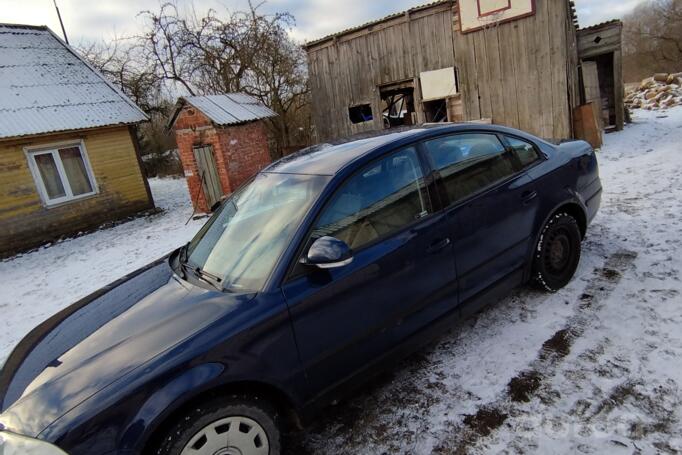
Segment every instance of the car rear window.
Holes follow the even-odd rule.
[[[533,145],[526,141],[514,137],[506,136],[506,139],[514,153],[524,168],[529,166],[535,162],[540,158],[538,153]]]

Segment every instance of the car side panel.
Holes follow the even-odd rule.
[[[506,277],[524,266],[537,217],[538,203],[537,198],[524,200],[535,191],[536,185],[530,177],[522,172],[505,183],[489,190],[466,203],[451,210],[449,215],[458,227],[456,234],[455,254],[459,279],[460,300],[463,307],[471,304],[470,300],[494,286]]]
[[[532,264],[533,251],[537,243],[542,229],[553,213],[562,207],[571,204],[580,208],[589,224],[599,209],[602,189],[595,152],[585,141],[572,141],[558,146],[553,146],[542,141],[538,144],[543,152],[547,155],[548,159],[542,163],[528,170],[528,174],[536,181],[538,190],[539,208],[534,233],[535,241],[531,244],[531,248],[528,252],[528,263],[526,279],[530,278],[530,268]]]

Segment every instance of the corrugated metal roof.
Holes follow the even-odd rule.
[[[176,105],[176,109],[169,123],[169,127],[171,127],[185,103],[192,105],[203,113],[215,124],[221,126],[232,125],[276,116],[277,114],[253,97],[242,93],[229,93],[229,94],[181,97]]]
[[[0,24],[0,138],[7,138],[53,132],[92,128],[120,124],[133,124],[147,119],[146,115],[130,100],[88,64],[46,27],[42,27],[9,24]]]

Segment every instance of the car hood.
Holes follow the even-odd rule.
[[[187,283],[176,276],[166,261],[158,261],[78,302],[39,326],[22,341],[9,357],[0,376],[0,401],[3,413],[0,419],[7,428],[28,436],[37,436],[43,429],[70,410],[110,384],[195,334],[253,297],[245,294],[224,294]]]

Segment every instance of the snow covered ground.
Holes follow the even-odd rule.
[[[626,131],[609,135],[599,155],[604,192],[601,212],[590,227],[577,277],[562,291],[551,296],[526,287],[455,328],[427,351],[417,354],[367,388],[356,398],[330,409],[311,431],[293,436],[291,443],[298,453],[392,453],[440,454],[535,453],[542,454],[575,453],[680,453],[682,449],[682,242],[682,106],[666,112],[637,111]]]
[[[682,450],[682,216],[682,106],[665,112],[637,111],[626,131],[606,136],[606,145],[599,154],[604,192],[601,212],[590,227],[577,277],[560,293],[549,295],[526,287],[493,305],[473,319],[462,322],[438,342],[377,379],[351,400],[328,409],[313,427],[290,437],[291,452],[372,454],[391,453],[541,453],[677,453]],[[151,180],[155,200],[166,212],[50,246],[0,263],[0,364],[15,343],[40,321],[79,298],[162,255],[189,239],[202,223],[183,225],[192,212],[183,180]]]
[[[193,212],[185,179],[150,179],[150,185],[157,208],[163,209],[162,213],[133,220],[108,229],[104,229],[79,237],[65,240],[56,244],[0,262],[0,366],[10,353],[12,348],[36,325],[70,304],[109,283],[159,258],[190,240],[202,225],[204,221],[192,221],[185,225]]]

